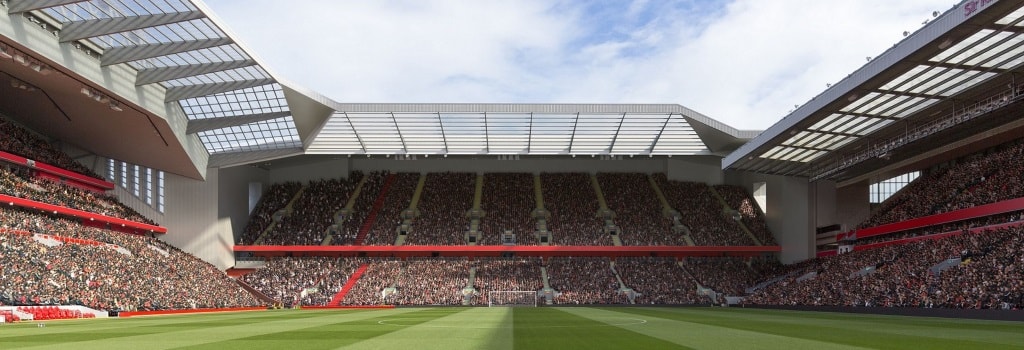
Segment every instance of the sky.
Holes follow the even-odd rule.
[[[641,0],[623,1],[601,0],[205,0],[238,39],[278,77],[343,103],[663,103],[680,104],[739,129],[765,130],[794,109],[865,64],[868,57],[874,57],[903,39],[903,32],[919,30],[934,11],[945,12],[956,3],[949,0]]]

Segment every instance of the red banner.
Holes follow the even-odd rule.
[[[85,221],[90,221],[104,223],[125,228],[135,229],[142,232],[148,232],[164,234],[168,231],[166,228],[108,216],[60,206],[28,200],[23,198],[9,196],[0,194],[0,203],[8,205],[34,209],[81,218]]]
[[[1000,202],[983,205],[959,210],[922,217],[884,225],[847,232],[847,234],[856,233],[856,238],[860,239],[897,232],[945,224],[965,220],[1001,214],[1016,211],[1024,210],[1024,198],[1018,198]]]
[[[98,179],[37,161],[31,161],[26,158],[6,152],[0,151],[0,160],[35,169],[46,173],[50,176],[43,176],[52,179],[56,178],[75,183],[76,187],[86,187],[101,192],[114,189],[114,184],[109,182]]]

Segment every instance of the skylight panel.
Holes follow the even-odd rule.
[[[932,75],[924,74],[923,73],[933,67],[923,65],[918,65],[908,71],[902,75],[892,80],[881,87],[880,89],[885,90],[906,91],[907,88],[918,85],[921,82],[931,78]]]
[[[995,22],[998,25],[1008,25],[1012,23],[1015,26],[1024,26],[1024,22],[1020,21],[1021,17],[1024,16],[1024,6],[1014,11],[1008,15]]]
[[[995,31],[987,29],[983,29],[964,40],[953,45],[933,57],[930,61],[935,62],[942,62],[956,55],[961,55],[964,59],[963,53],[966,53],[968,48],[983,40],[986,37],[994,33]],[[955,60],[949,63],[956,63]]]

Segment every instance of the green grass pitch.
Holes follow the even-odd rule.
[[[788,349],[1024,349],[1024,323],[969,320],[723,308],[572,307],[568,308],[542,307],[538,308],[404,308],[380,310],[284,310],[110,319],[51,321],[40,327],[35,323],[0,325],[0,349],[217,349],[446,349]]]

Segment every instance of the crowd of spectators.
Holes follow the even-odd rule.
[[[264,267],[243,276],[241,280],[267,296],[288,306],[299,305],[325,305],[341,287],[359,264],[360,259],[343,259],[323,257],[311,257],[295,258],[285,257],[268,260]]]
[[[602,173],[597,176],[624,245],[688,245],[684,233],[673,233],[671,219],[666,217],[654,190],[644,173]],[[541,173],[545,209],[551,214],[546,223],[554,245],[612,245],[612,240],[604,230],[603,218],[598,217],[599,205],[589,177],[586,173]],[[463,245],[470,221],[466,214],[472,209],[476,178],[473,173],[429,173],[418,207],[420,215],[414,220],[405,245]],[[532,213],[535,205],[532,175],[524,173],[484,174],[481,208],[486,214],[480,221],[478,244],[501,245],[501,234],[510,229],[516,236],[517,244],[537,244]],[[663,190],[671,206],[681,213],[680,220],[686,227],[695,245],[754,245],[753,241],[714,195],[707,184],[666,180],[665,174],[656,174],[655,178]],[[334,214],[344,206],[359,177],[355,174],[348,180],[313,181],[294,205],[293,212],[274,227],[261,244],[319,244],[324,237],[325,229],[334,223]],[[397,228],[402,222],[401,213],[409,207],[419,176],[413,173],[399,173],[395,178],[364,241],[365,245],[389,245],[395,242]],[[337,245],[352,244],[366,220],[388,174],[371,172],[356,202],[352,216],[334,232],[333,243]],[[252,242],[273,221],[273,214],[285,206],[298,189],[298,183],[274,185],[257,208],[243,236],[242,242]],[[747,194],[738,188],[722,187],[724,197],[737,207],[749,229],[766,244],[774,244],[774,239],[764,223],[764,217]]]
[[[56,182],[45,178],[33,177],[27,168],[0,166],[0,193],[12,196],[60,206],[152,225],[156,225],[156,223],[140,214],[133,209],[120,203],[115,196],[103,193],[95,192]]]
[[[371,172],[365,176],[366,180],[362,185],[354,203],[352,210],[337,231],[332,234],[331,245],[351,245],[356,243],[356,239],[363,224],[367,220],[375,202],[381,191],[388,174],[384,172]]]
[[[743,187],[731,185],[717,185],[713,187],[723,198],[732,210],[736,210],[740,215],[741,220],[745,227],[764,245],[777,245],[774,235],[768,230],[763,211],[751,195]]]
[[[472,208],[475,192],[476,174],[470,173],[446,173],[431,173],[427,175],[426,183],[418,206],[422,215],[415,221],[411,233],[407,235],[405,243],[412,245],[467,245],[465,235],[469,227],[469,219],[466,214]]]
[[[606,257],[554,257],[547,259],[546,267],[549,286],[555,291],[553,304],[622,304],[628,302],[626,296],[619,291],[620,286],[610,267],[611,260]]]
[[[389,300],[396,305],[461,305],[465,299],[463,291],[468,285],[469,267],[469,262],[467,258],[411,258],[405,262],[404,272],[397,279],[397,293]]]
[[[655,179],[671,206],[681,214],[680,220],[689,230],[690,237],[697,246],[747,246],[755,244],[733,218],[727,216],[721,203],[715,198],[707,184],[692,182],[671,181],[663,174],[656,174]]]
[[[125,234],[80,225],[72,219],[4,206],[0,208],[0,289],[0,304],[27,305],[80,305],[103,310],[153,310],[258,306],[258,302],[229,277],[212,265],[155,238]],[[33,234],[58,236],[86,240],[96,244],[48,239],[36,239]]]
[[[378,212],[375,221],[372,226],[364,241],[364,245],[393,245],[396,241],[398,232],[396,230],[402,223],[401,212],[409,208],[411,200],[416,188],[420,175],[416,173],[397,173],[394,181],[391,185],[387,193],[382,207]]]
[[[554,245],[588,246],[613,245],[610,236],[603,231],[603,220],[596,216],[600,206],[589,176],[584,173],[541,173],[541,178],[543,195],[545,208],[550,212],[550,217],[547,221],[547,227],[551,234],[552,240]]]
[[[257,205],[254,209],[244,230],[240,239],[239,244],[254,244],[262,232],[268,228],[272,223],[274,214],[278,211],[286,207],[288,203],[292,200],[302,187],[301,183],[295,182],[285,182],[272,185],[265,194],[263,194]]]
[[[538,241],[534,233],[535,227],[531,214],[536,205],[534,198],[534,190],[533,175],[526,173],[489,173],[484,175],[484,182],[481,208],[487,213],[481,224],[482,234],[477,243],[494,245],[502,243],[500,237],[508,229],[516,236],[516,244],[523,245],[537,245]]]
[[[860,251],[812,260],[791,266],[788,278],[764,288],[747,298],[746,302],[754,304],[918,307],[984,309],[1024,309],[1024,259],[1024,230],[1018,226],[973,234],[967,233]],[[931,268],[949,259],[962,262],[938,273]]]
[[[922,175],[893,196],[881,204],[860,227],[872,227],[976,206],[1024,196],[1024,189],[1018,185],[1024,176],[1024,165],[1019,161],[1024,155],[1024,143],[1017,141],[964,157],[950,164],[934,169]]]
[[[347,179],[331,179],[310,181],[300,196],[293,205],[291,213],[285,217],[267,233],[263,239],[261,244],[274,245],[319,245],[326,237],[327,229],[335,223],[335,216],[346,204],[362,174],[354,171]],[[338,232],[340,236],[354,238],[355,232]],[[343,225],[340,229],[346,229]]]
[[[749,258],[729,257],[692,257],[684,259],[684,267],[698,283],[717,292],[732,296],[744,295],[746,288],[754,285],[763,279],[763,275],[754,269],[748,264]]]
[[[53,146],[42,138],[38,136],[7,119],[0,118],[0,151],[11,153],[29,159],[98,179],[104,180],[102,177]]]
[[[385,299],[385,292],[387,288],[395,287],[397,280],[403,269],[402,261],[395,259],[374,259],[367,263],[367,268],[350,291],[346,294],[341,302],[342,305],[383,305],[394,304],[391,299],[395,295],[388,295],[389,299]]]
[[[488,305],[488,291],[539,291],[543,289],[543,282],[541,278],[541,259],[536,257],[523,258],[479,258],[473,262],[476,266],[476,271],[474,284],[477,294],[472,297],[472,304],[479,305]]]
[[[905,239],[931,235],[948,233],[992,226],[1000,226],[1019,222],[1024,211],[1016,211],[1008,213],[1000,214],[967,220],[916,229],[869,237],[861,239],[856,239],[855,245],[859,246],[877,243],[896,241]]]
[[[636,294],[634,300],[635,304],[696,304],[704,301],[697,293],[697,284],[691,276],[679,266],[676,258],[638,257],[618,257],[615,264],[616,269],[624,284],[633,289]]]
[[[614,222],[619,229],[619,235],[623,245],[646,246],[677,245],[687,245],[681,233],[677,235],[672,233],[671,229],[672,221],[665,217],[657,196],[646,175],[641,173],[598,173],[597,177],[608,206],[615,214]]]

